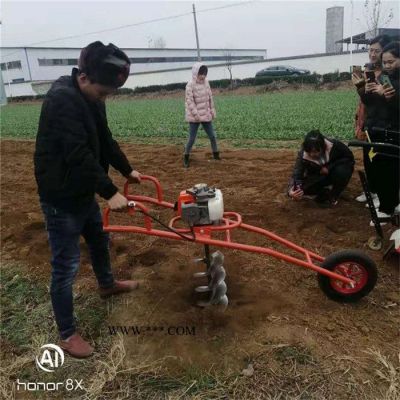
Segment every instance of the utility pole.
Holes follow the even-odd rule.
[[[350,31],[350,72],[352,72],[353,58],[353,0],[350,0],[351,6],[351,12]]]
[[[24,48],[26,59],[27,64],[28,68],[29,76],[29,80],[32,81],[32,78],[30,65],[29,61],[26,47],[24,47]]]
[[[0,73],[0,106],[3,105],[7,104],[7,97],[5,91],[3,79],[1,70]]]
[[[198,61],[201,61],[200,48],[199,43],[198,32],[196,16],[195,6],[196,5],[192,4],[193,10],[194,21],[195,29],[196,38],[197,50],[197,55]]]
[[[9,62],[5,61],[6,74],[8,83],[9,91],[9,96],[12,97],[13,97],[12,92],[10,80],[8,67],[8,63]]]

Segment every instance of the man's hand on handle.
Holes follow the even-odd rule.
[[[121,194],[122,193],[117,192],[116,194],[107,201],[108,203],[109,208],[113,211],[121,211],[125,210],[128,206],[128,201],[126,197]],[[129,183],[133,183],[140,184],[141,182],[141,175],[138,171],[134,170],[127,177],[127,179]]]
[[[140,184],[141,182],[141,175],[138,171],[134,170],[133,170],[127,178],[129,183],[135,183]]]
[[[108,203],[109,208],[113,211],[121,211],[125,210],[128,206],[128,202],[127,198],[118,192],[107,201]]]

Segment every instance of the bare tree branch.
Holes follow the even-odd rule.
[[[233,88],[232,71],[232,56],[231,52],[227,52],[224,54],[225,60],[225,64],[227,69],[228,69],[230,77],[230,86],[231,90]]]
[[[378,35],[379,28],[382,28],[388,25],[393,18],[394,17],[393,12],[393,8],[386,12],[382,9],[382,0],[365,0],[364,5],[364,14],[366,22],[368,32],[371,32],[374,37]]]

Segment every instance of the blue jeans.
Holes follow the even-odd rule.
[[[93,269],[100,287],[113,287],[114,281],[111,269],[109,250],[109,234],[103,231],[102,217],[97,203],[93,198],[93,202],[76,212],[68,212],[45,202],[41,201],[41,207],[44,214],[52,256],[51,260],[52,270],[50,292],[54,314],[61,338],[65,339],[73,334],[76,328],[73,312],[73,300],[72,285],[79,268],[80,258],[80,252],[79,241],[82,234],[89,248]]]
[[[200,122],[194,123],[190,122],[189,125],[189,139],[185,147],[185,154],[189,154],[195,141],[197,134],[198,129],[200,125]],[[201,122],[202,125],[204,129],[210,140],[213,153],[214,152],[218,152],[217,142],[216,141],[216,137],[212,124],[212,122]]]

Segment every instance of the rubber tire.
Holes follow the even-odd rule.
[[[359,300],[372,291],[376,284],[378,276],[377,268],[375,262],[365,254],[358,250],[344,250],[332,254],[325,258],[324,262],[321,265],[321,267],[331,271],[333,271],[336,266],[344,262],[353,261],[362,265],[367,270],[368,276],[367,282],[361,290],[357,292],[349,294],[339,293],[331,284],[331,278],[321,274],[317,277],[320,289],[324,292],[327,297],[335,301],[351,303]]]

